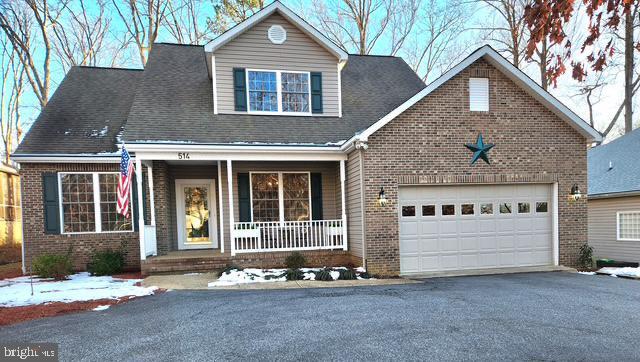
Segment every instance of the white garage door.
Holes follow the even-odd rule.
[[[514,185],[417,186],[401,187],[399,212],[400,234],[400,257],[402,274],[439,271],[548,265],[553,264],[552,247],[552,186],[540,184],[520,184]]]

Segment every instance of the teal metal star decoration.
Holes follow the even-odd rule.
[[[465,144],[464,146],[473,152],[473,156],[471,161],[471,165],[475,164],[478,159],[482,159],[488,164],[490,164],[487,153],[496,145],[490,143],[486,144],[484,143],[482,134],[479,133],[475,144]]]

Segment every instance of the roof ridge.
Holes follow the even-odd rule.
[[[155,42],[152,44],[157,45],[168,45],[175,46],[194,47],[204,47],[204,45],[194,44],[175,43],[169,42]]]
[[[79,68],[96,69],[111,70],[132,71],[143,71],[144,69],[135,68],[131,68],[111,67],[100,66],[80,65],[75,65],[71,67],[74,68]]]

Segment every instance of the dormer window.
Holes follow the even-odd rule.
[[[310,107],[311,88],[310,85],[310,72],[251,70],[247,70],[247,93],[249,109],[249,113],[277,113],[307,115],[311,114]]]

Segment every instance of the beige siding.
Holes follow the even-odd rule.
[[[589,244],[594,248],[594,256],[597,258],[606,258],[615,259],[623,261],[640,261],[640,241],[617,241],[617,225],[616,214],[620,211],[636,211],[640,210],[640,196],[628,197],[601,199],[590,199],[588,202],[588,234]]]
[[[339,187],[337,187],[335,182],[336,174],[339,178],[339,162],[233,162],[232,166],[233,170],[233,175],[234,221],[239,222],[237,178],[237,173],[246,173],[254,171],[305,171],[322,174],[323,219],[340,219],[339,204],[336,204],[336,194],[339,194]],[[223,208],[224,218],[225,250],[230,250],[230,240],[228,193],[226,161],[222,165]]]
[[[349,249],[353,255],[364,258],[363,225],[362,192],[362,174],[361,170],[362,154],[360,150],[354,150],[348,156],[348,160],[346,163],[346,204],[347,214],[348,236]]]
[[[280,15],[275,13],[219,49],[214,54],[215,58],[219,113],[239,113],[234,111],[233,80],[233,67],[261,69],[322,72],[323,94],[323,105],[324,115],[337,116],[339,112],[338,105],[339,92],[338,83],[337,58]],[[270,26],[278,23],[287,30],[287,38],[284,44],[278,45],[272,43],[267,37],[267,31]]]

